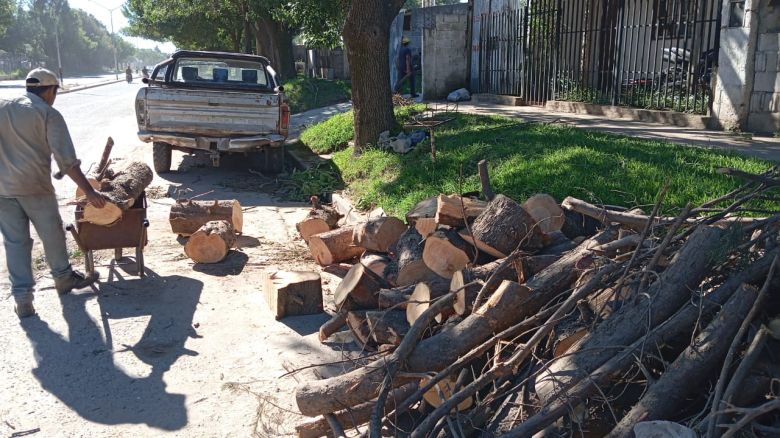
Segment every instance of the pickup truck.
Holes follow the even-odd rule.
[[[143,78],[145,85],[136,95],[135,106],[139,139],[153,145],[153,161],[155,172],[162,173],[170,171],[173,149],[189,153],[205,153],[210,157],[214,166],[219,166],[221,157],[227,154],[245,154],[251,165],[265,172],[278,173],[284,170],[284,143],[287,137],[290,112],[276,74],[266,58],[260,56],[230,53],[195,51],[177,51],[170,58],[155,66],[150,78]]]

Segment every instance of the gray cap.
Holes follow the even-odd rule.
[[[28,73],[26,77],[26,85],[29,87],[35,87],[58,86],[60,85],[59,81],[55,73],[47,69],[43,68],[36,68]],[[31,79],[37,80],[32,82],[31,83]]]

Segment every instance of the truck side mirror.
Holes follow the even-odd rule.
[[[149,78],[143,78],[142,81],[145,84],[149,84],[150,80]]]
[[[284,92],[284,86],[280,86],[282,85],[275,87],[275,92]]]

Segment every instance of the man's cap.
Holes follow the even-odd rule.
[[[36,87],[59,86],[60,84],[58,79],[54,72],[44,68],[36,68],[28,73],[26,77],[26,86],[31,87]]]
[[[406,44],[410,43],[410,39],[408,37],[404,36],[403,36],[401,40],[402,44]]]

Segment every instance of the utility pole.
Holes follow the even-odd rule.
[[[108,11],[110,15],[110,21],[112,41],[114,61],[115,78],[118,80],[119,78],[118,72],[117,51],[116,36],[114,31],[113,18],[113,12],[118,9],[122,7],[122,5],[112,8],[108,8],[94,0],[88,0],[92,3]]]
[[[60,86],[64,85],[63,73],[62,66],[60,49],[59,38],[59,17],[55,22],[55,41],[57,53],[58,69],[58,73],[60,82]]]

